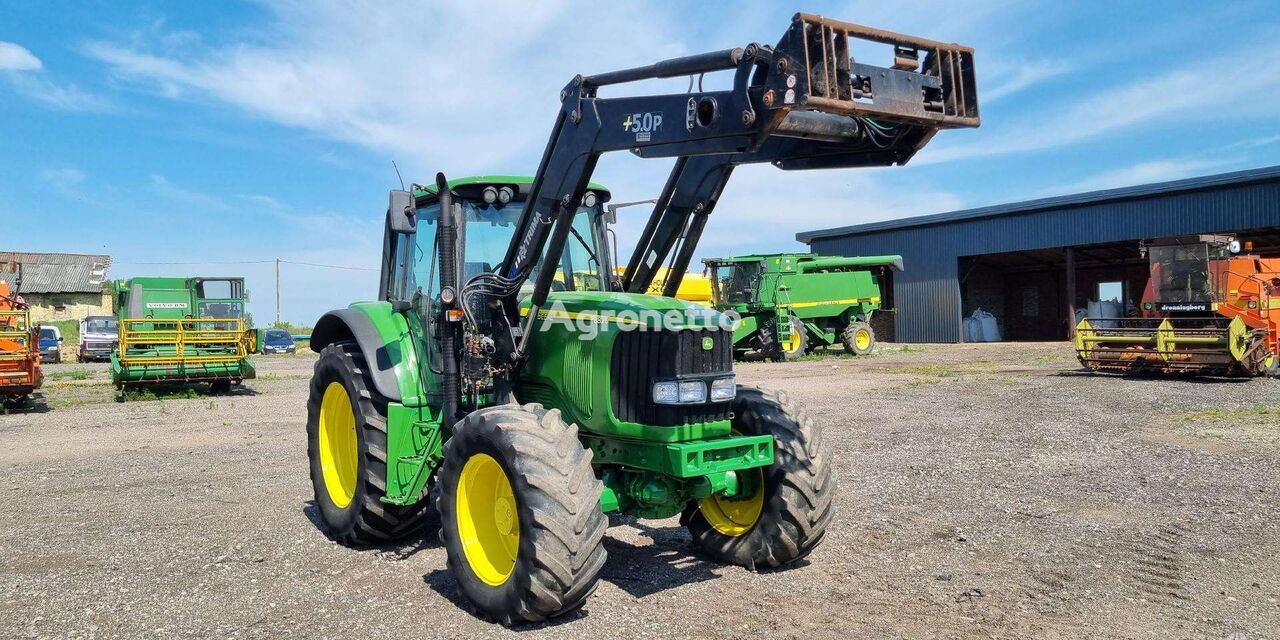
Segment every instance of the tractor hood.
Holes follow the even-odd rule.
[[[652,329],[668,329],[672,330],[717,328],[732,329],[734,322],[732,317],[704,306],[674,298],[642,294],[607,292],[564,291],[549,293],[546,305],[539,312],[539,318],[613,322],[623,325],[642,326]],[[521,316],[526,316],[530,307],[527,299],[521,302]]]

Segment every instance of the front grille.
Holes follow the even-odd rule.
[[[688,375],[732,372],[732,335],[728,331],[708,329],[688,329],[677,331],[634,331],[619,333],[614,345],[611,364],[611,396],[614,415],[621,421],[658,426],[672,426],[726,419],[730,417],[730,402],[722,402],[691,405],[659,405],[652,402],[652,386],[654,381]],[[710,337],[714,343],[711,350],[703,350],[702,343],[703,337]]]

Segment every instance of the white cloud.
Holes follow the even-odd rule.
[[[697,249],[697,257],[737,255],[753,252],[803,251],[806,247],[795,240],[796,232],[844,226],[961,209],[966,205],[961,197],[923,182],[904,189],[899,185],[907,179],[900,174],[889,180],[886,172],[908,171],[896,168],[881,169],[784,172],[767,164],[738,167],[712,213]],[[628,256],[650,210],[647,206],[620,212],[619,242],[624,258]]]
[[[39,70],[42,66],[41,61],[27,49],[15,43],[0,40],[0,70],[21,71]]]
[[[942,143],[926,148],[915,162],[923,164],[1032,152],[1072,145],[1140,128],[1149,129],[1176,124],[1189,125],[1182,132],[1191,138],[1198,130],[1190,125],[1205,121],[1228,122],[1243,118],[1271,114],[1280,98],[1280,74],[1259,74],[1256,70],[1280,66],[1280,43],[1270,42],[1260,46],[1249,45],[1215,58],[1198,60],[1131,83],[1088,91],[1084,98],[1034,112],[1003,124],[987,121],[983,129],[966,136],[964,145]],[[1250,59],[1250,65],[1239,65],[1239,59]],[[1081,82],[1081,90],[1088,88],[1086,82]]]
[[[980,87],[981,106],[988,107],[994,102],[1038,84],[1066,74],[1075,68],[1072,64],[1059,60],[1014,60],[1012,61],[1000,61],[983,69],[985,82],[991,88]]]
[[[84,172],[73,167],[60,167],[56,168],[48,168],[40,171],[39,175],[42,180],[53,186],[66,188],[75,187],[81,185],[87,177]]]
[[[202,211],[227,211],[232,208],[227,202],[216,196],[196,190],[180,187],[171,183],[168,179],[161,175],[152,174],[152,185],[156,193],[169,201],[189,207],[195,207]]]
[[[106,101],[97,96],[83,90],[74,84],[56,82],[43,73],[43,62],[25,48],[12,42],[0,41],[0,72],[4,72],[4,78],[20,93],[57,109],[67,111],[83,111],[102,110],[108,106]]]
[[[1127,166],[1102,172],[1079,181],[1058,185],[1045,191],[1044,195],[1075,193],[1108,189],[1181,179],[1196,176],[1225,167],[1233,163],[1235,159],[1168,159],[1142,162]]]
[[[273,16],[264,32],[224,46],[210,46],[188,39],[160,43],[160,36],[139,43],[91,42],[84,48],[89,55],[107,64],[113,74],[159,94],[199,102],[214,100],[263,119],[369,148],[402,160],[417,177],[442,166],[451,171],[519,169],[537,154],[558,105],[557,90],[576,73],[634,65],[636,51],[654,59],[684,52],[671,38],[660,13],[636,21],[631,12],[575,0],[533,3],[483,2],[441,6],[434,4],[307,2],[289,0],[268,5]]]

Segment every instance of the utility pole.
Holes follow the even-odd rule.
[[[277,324],[281,321],[280,308],[280,266],[281,260],[277,257],[275,260],[275,307],[276,311],[275,316],[275,321]]]

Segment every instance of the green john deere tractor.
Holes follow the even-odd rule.
[[[735,165],[766,161],[786,170],[903,164],[941,128],[978,126],[971,50],[798,13],[777,47],[751,45],[592,76],[577,76],[560,92],[561,108],[537,173],[533,177],[480,176],[391,191],[387,213],[378,299],[329,312],[315,326],[310,345],[320,353],[311,383],[307,425],[311,480],[323,528],[334,540],[357,547],[419,534],[427,511],[436,509],[449,566],[461,592],[482,614],[507,624],[541,620],[581,607],[602,574],[608,512],[653,519],[679,516],[697,546],[711,558],[747,567],[775,567],[803,558],[820,542],[831,519],[834,484],[831,453],[812,418],[785,394],[736,384],[732,364],[732,335],[724,314],[674,298],[708,217]],[[589,180],[600,154],[623,149],[644,157],[675,158],[674,168],[626,266],[618,276],[606,240],[603,206],[611,193]],[[599,88],[651,78],[692,75],[732,70],[731,90],[600,99]],[[866,38],[891,47],[892,67],[872,67],[849,59],[849,38]],[[664,296],[645,294],[665,265]]]
[[[888,272],[902,270],[901,256],[834,257],[811,254],[770,254],[704,259],[715,308],[723,312],[733,312],[740,318],[733,335],[734,355],[741,356],[755,350],[776,361],[800,357],[814,347],[841,344],[852,355],[869,355],[875,344],[875,334],[870,324],[871,315],[882,306],[882,292]]]

